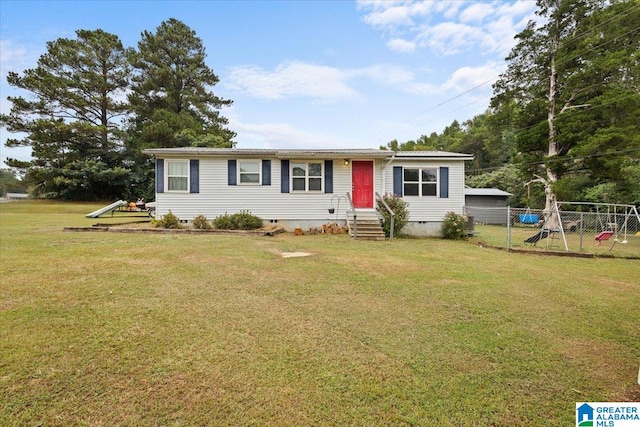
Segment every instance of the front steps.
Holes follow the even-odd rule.
[[[368,240],[385,240],[386,238],[378,213],[374,210],[355,210],[357,225],[357,239]],[[354,211],[348,212],[347,221],[349,235],[354,236],[355,227],[353,221]]]

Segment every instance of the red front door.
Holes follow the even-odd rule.
[[[374,180],[374,170],[372,161],[352,161],[352,193],[353,203],[355,208],[373,208]]]

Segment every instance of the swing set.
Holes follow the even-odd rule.
[[[544,220],[543,220],[540,231],[534,235],[524,240],[525,243],[530,243],[536,246],[541,240],[546,239],[546,248],[548,249],[554,246],[555,239],[559,236],[561,238],[564,245],[565,251],[569,251],[567,240],[560,214],[558,203],[556,202],[553,206],[551,212],[545,211],[543,213]]]
[[[635,232],[635,228],[640,227],[640,216],[637,209],[634,205],[611,204],[579,202],[556,202],[550,212],[544,212],[544,221],[539,232],[524,241],[536,245],[545,238],[547,248],[552,247],[555,237],[561,237],[565,250],[569,251],[565,230],[565,226],[573,232],[580,230],[580,245],[582,248],[582,234],[591,232],[595,233],[593,238],[596,246],[601,246],[603,242],[611,241],[610,251],[617,244],[627,245],[629,235],[640,235],[640,231]],[[581,210],[577,212],[567,211],[561,213],[561,208],[564,205],[585,206],[587,211]],[[580,215],[579,219],[574,218],[565,224],[562,219],[567,220],[567,215]],[[584,221],[584,215],[589,215],[590,221]],[[520,222],[525,222],[529,217],[520,218]],[[584,223],[589,223],[585,229]],[[528,212],[522,215],[529,215]]]
[[[597,246],[602,245],[602,242],[611,240],[612,244],[609,250],[613,249],[616,243],[623,244],[627,244],[629,233],[633,234],[633,230],[630,231],[629,222],[635,218],[636,224],[640,224],[640,216],[637,209],[634,205],[596,203],[576,202],[558,202],[562,205],[573,205],[586,206],[595,217],[595,234],[594,239]]]

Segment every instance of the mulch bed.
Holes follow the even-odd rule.
[[[140,226],[144,223],[149,224],[148,220],[147,221],[133,222],[115,224],[96,224],[90,227],[64,227],[62,231],[75,232],[106,232],[148,234],[212,234],[235,235],[272,236],[284,232],[284,228],[279,227],[267,229],[249,230],[229,230],[207,229],[194,229],[190,228],[174,229],[157,228],[149,226]]]

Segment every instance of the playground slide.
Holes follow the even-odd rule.
[[[549,235],[549,231],[544,229],[523,241],[526,243],[530,243],[535,244],[541,240],[548,237]]]
[[[127,206],[128,202],[121,200],[118,201],[113,203],[107,206],[86,215],[85,216],[85,217],[90,218],[96,218],[106,213],[114,210],[122,206]]]

